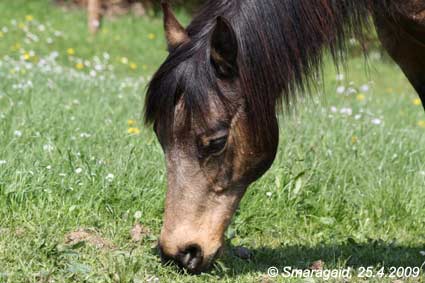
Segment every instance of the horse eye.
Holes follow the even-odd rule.
[[[227,136],[222,136],[224,137],[217,138],[209,141],[209,143],[207,147],[209,153],[217,153],[223,150],[227,142]]]

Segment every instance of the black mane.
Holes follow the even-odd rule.
[[[239,47],[238,64],[241,83],[254,129],[264,136],[270,115],[282,98],[286,103],[295,97],[296,90],[308,88],[312,77],[319,72],[324,50],[329,49],[336,62],[340,61],[346,49],[346,38],[353,36],[360,38],[369,25],[371,12],[383,12],[389,9],[390,0],[225,0],[208,0],[186,30],[192,40],[173,51],[159,69],[148,86],[145,108],[145,121],[150,123],[163,119],[171,121],[176,101],[182,93],[187,114],[202,116],[202,112],[206,105],[208,90],[214,89],[218,91],[214,71],[210,63],[209,52],[209,42],[212,31],[218,16],[226,18],[231,24],[236,34]]]

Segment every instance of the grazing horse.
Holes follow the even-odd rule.
[[[320,71],[324,50],[329,49],[336,62],[340,62],[346,49],[346,38],[354,36],[360,39],[373,20],[383,45],[398,64],[417,91],[421,99],[425,103],[425,0],[207,0],[186,30],[177,20],[167,3],[163,3],[165,33],[168,45],[169,55],[149,83],[145,106],[145,120],[152,125],[165,154],[168,183],[163,226],[159,241],[160,255],[165,260],[172,260],[192,274],[206,270],[220,253],[224,233],[236,209],[248,186],[267,171],[275,158],[278,142],[277,110],[282,101],[287,103],[295,99],[295,93],[308,89],[315,77]]]

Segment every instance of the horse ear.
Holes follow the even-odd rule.
[[[161,1],[161,7],[162,5],[164,24],[165,34],[168,46],[168,50],[171,51],[176,48],[184,42],[189,41],[189,37],[186,31],[183,27],[178,21],[171,9],[167,1]]]
[[[226,19],[222,17],[218,17],[216,21],[216,25],[213,31],[211,39],[211,61],[216,69],[219,75],[226,77],[233,77],[237,75],[237,71],[238,69],[237,65],[238,45],[235,33],[230,23]]]

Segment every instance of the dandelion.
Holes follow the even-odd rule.
[[[127,132],[129,133],[127,134],[131,134],[136,135],[140,134],[140,129],[136,127],[130,127]]]
[[[425,128],[425,120],[422,120],[418,121],[417,125],[422,128]]]
[[[76,63],[75,66],[76,69],[81,70],[84,68],[84,64],[80,62],[78,63]]]
[[[33,21],[33,16],[31,15],[26,15],[25,18],[26,21],[29,22]]]
[[[131,64],[129,65],[132,70],[136,70],[137,68],[137,64],[133,63],[129,63]]]
[[[130,120],[127,120],[128,127],[129,125],[130,127],[136,125],[137,121],[136,123],[136,120],[132,119],[128,119]]]
[[[76,174],[81,174],[83,170],[82,168],[77,168],[75,171]]]
[[[352,144],[356,144],[358,141],[358,137],[354,135],[355,136],[352,136],[351,140]]]
[[[156,36],[154,33],[149,33],[148,35],[148,39],[153,40],[157,37]]]
[[[16,130],[15,132],[14,130],[14,135],[17,137],[21,137],[22,136],[22,132],[18,130]]]
[[[417,106],[423,105],[422,104],[422,103],[420,99],[418,98],[417,98],[413,100],[412,103]]]
[[[112,174],[110,173],[105,177],[106,181],[111,182],[112,182],[115,176]]]
[[[360,101],[364,101],[366,97],[365,96],[364,94],[358,94],[356,97],[357,100]]]
[[[22,59],[25,59],[23,60],[28,61],[31,57],[29,53],[27,52],[26,52],[22,55]]]
[[[67,54],[71,56],[74,55],[75,55],[75,50],[72,48],[68,48],[67,50]]]
[[[140,211],[136,211],[134,215],[134,218],[137,220],[141,218],[142,216],[142,212]]]

